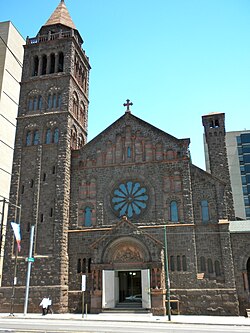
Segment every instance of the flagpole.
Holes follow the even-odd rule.
[[[28,264],[27,274],[26,285],[25,299],[24,308],[24,317],[27,313],[28,304],[29,292],[30,280],[31,270],[31,266],[34,259],[32,256],[33,252],[34,233],[34,230],[35,226],[33,225],[31,226],[30,243],[29,251]]]
[[[1,219],[0,237],[0,255],[2,255],[2,251],[3,235],[4,220],[5,206],[6,202],[6,198],[4,196],[3,200],[0,201],[3,202]]]
[[[14,277],[13,281],[12,292],[10,308],[10,316],[14,316],[14,307],[15,291],[15,287],[17,283],[17,269],[18,263],[17,259],[18,255],[18,246],[16,242],[15,260],[14,267]],[[9,204],[15,206],[18,210],[19,208],[18,223],[20,226],[21,218],[21,205],[19,206],[13,204],[9,202]]]
[[[171,314],[170,297],[170,280],[169,276],[168,261],[168,256],[167,243],[166,226],[164,226],[164,239],[165,257],[164,255],[165,261],[165,286],[166,292],[167,306],[168,320],[171,321]]]

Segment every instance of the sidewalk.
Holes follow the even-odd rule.
[[[64,314],[47,314],[46,316],[42,316],[42,314],[36,313],[29,313],[25,315],[25,317],[23,313],[14,313],[14,316],[11,316],[7,313],[0,313],[0,319],[32,319],[55,320],[73,320],[96,321],[101,321],[134,322],[154,322],[178,324],[196,324],[219,325],[250,326],[250,319],[242,316],[237,317],[233,316],[203,316],[181,315],[171,315],[171,321],[168,321],[168,316],[154,316],[150,313],[146,314],[122,313],[110,313],[90,314],[84,315],[84,317],[80,314],[74,314],[70,313]]]

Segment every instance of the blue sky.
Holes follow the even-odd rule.
[[[226,131],[250,130],[249,122],[250,118],[250,0],[64,0],[75,24],[84,40],[83,47],[89,57],[92,68],[90,75],[89,141],[124,113],[123,104],[128,97],[133,102],[132,113],[155,126],[178,138],[191,138],[190,148],[193,163],[201,168],[205,167],[204,159],[202,115],[212,112],[224,112],[226,116]],[[34,37],[40,28],[47,20],[58,4],[60,0],[24,0],[9,0],[1,2],[0,11],[0,21],[11,20],[23,37]]]

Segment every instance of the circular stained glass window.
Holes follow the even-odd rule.
[[[129,181],[125,183],[122,183],[114,190],[112,200],[111,199],[113,208],[117,213],[120,217],[124,215],[131,219],[134,215],[140,215],[143,210],[147,207],[147,199],[148,201],[147,189],[138,182]]]

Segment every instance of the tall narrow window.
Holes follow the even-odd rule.
[[[44,55],[42,57],[42,70],[41,74],[44,75],[46,74],[47,62],[47,57],[48,56]]]
[[[175,265],[174,256],[170,256],[170,267],[171,271],[175,271]]]
[[[88,273],[91,273],[91,258],[89,258],[88,261]]]
[[[59,129],[57,128],[55,128],[54,133],[54,137],[53,140],[55,144],[56,142],[56,145],[59,141]]]
[[[170,204],[170,218],[171,222],[178,222],[178,208],[177,203],[176,201],[172,201]]]
[[[131,158],[131,148],[129,147],[127,147],[127,157],[130,158]]]
[[[50,56],[50,72],[51,74],[55,72],[55,55],[53,52]]]
[[[52,108],[52,96],[50,93],[48,96],[47,104],[47,108],[50,109]]]
[[[216,276],[221,276],[221,272],[220,263],[217,259],[215,262],[215,272]]]
[[[39,59],[38,56],[35,56],[33,60],[33,76],[38,76]]]
[[[29,146],[31,145],[31,131],[28,131],[26,135],[26,145]]]
[[[64,68],[64,56],[63,52],[59,52],[58,57],[59,57],[58,60],[58,72],[63,72]]]
[[[78,97],[76,93],[74,93],[73,98],[73,112],[74,114],[77,118],[78,120],[78,106],[79,102],[78,101]]]
[[[59,92],[57,99],[57,108],[61,108],[62,97],[60,93]]]
[[[36,111],[37,109],[37,97],[34,97],[33,104],[33,110]]]
[[[82,273],[86,273],[86,259],[85,257],[82,261]]]
[[[33,109],[33,98],[29,98],[28,103],[28,111],[32,111]]]
[[[213,263],[211,259],[209,258],[207,261],[208,269],[208,273],[213,273],[214,272],[213,267]]]
[[[42,108],[42,96],[39,96],[38,99],[38,109],[41,110]]]
[[[53,106],[51,107],[56,108],[57,106],[57,98],[56,94],[53,94]]]
[[[39,143],[39,131],[37,130],[35,130],[34,135],[34,145],[38,145]]]
[[[182,257],[182,265],[183,271],[187,271],[187,264],[186,257],[184,254]]]
[[[201,205],[202,221],[203,223],[207,223],[209,220],[209,213],[208,202],[207,200],[203,200],[201,201]]]
[[[82,260],[79,258],[77,261],[77,273],[81,273],[82,269],[81,264],[82,264]]]
[[[92,209],[90,207],[86,207],[84,213],[84,226],[86,227],[90,227],[92,224],[91,217],[92,219]]]
[[[46,136],[45,143],[47,144],[51,143],[51,130],[49,129],[48,128],[46,132]]]
[[[181,259],[179,255],[177,257],[177,271],[181,271]]]
[[[203,257],[200,257],[200,266],[201,272],[206,272],[206,264],[205,257],[201,256]]]

